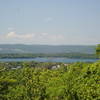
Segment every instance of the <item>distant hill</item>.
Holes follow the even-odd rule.
[[[46,54],[50,53],[48,54],[53,53],[81,53],[94,54],[95,52],[95,46],[89,46],[91,45],[86,46],[80,45],[30,45],[16,44],[10,45],[12,44],[1,44],[0,47],[0,54],[5,53],[46,53]]]

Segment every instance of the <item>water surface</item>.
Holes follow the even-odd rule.
[[[54,58],[50,58],[42,57],[44,58],[38,57],[36,58],[8,58],[0,59],[0,62],[16,62],[27,61],[31,61],[44,62],[62,62],[67,63],[80,62],[94,62],[98,60],[99,59],[79,59],[73,58],[75,59],[69,58],[58,58],[60,57]]]

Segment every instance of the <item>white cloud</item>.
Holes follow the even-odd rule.
[[[9,38],[14,38],[25,39],[29,39],[35,36],[33,35],[35,34],[17,34],[14,32],[10,32],[6,34],[6,37]]]
[[[65,38],[65,36],[60,34],[56,34],[42,33],[28,33],[24,34],[26,33],[22,34],[19,34],[15,32],[8,32],[10,33],[0,35],[0,43],[14,43],[29,44],[60,44],[64,42]]]
[[[4,43],[7,44],[47,44],[54,45],[69,44],[81,44],[79,45],[84,44],[95,44],[99,43],[99,39],[100,41],[99,37],[88,37],[84,35],[83,38],[79,38],[83,36],[77,36],[75,35],[73,36],[69,34],[58,34],[42,33],[21,33],[21,34],[11,31],[13,32],[11,32],[4,34],[0,34],[0,44]]]
[[[9,37],[13,38],[11,37],[16,37],[16,33],[14,32],[8,32],[10,33],[6,34],[6,37],[11,38]]]

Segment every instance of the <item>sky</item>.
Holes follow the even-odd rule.
[[[100,43],[100,0],[0,0],[0,44],[38,44],[57,45],[94,45]]]

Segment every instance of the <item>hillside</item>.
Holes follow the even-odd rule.
[[[2,43],[0,46],[0,54],[5,53],[38,53],[36,54],[41,53],[46,54],[53,53],[51,54],[56,53],[81,53],[90,54],[94,54],[95,52],[95,46],[88,46],[76,45],[72,46],[74,45],[30,45],[16,44],[12,45],[8,44],[3,45]]]

